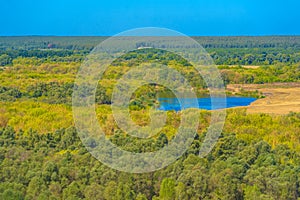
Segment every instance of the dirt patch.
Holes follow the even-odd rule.
[[[256,69],[260,67],[261,66],[251,65],[241,65],[242,68],[252,69]],[[237,65],[231,65],[228,67],[233,68],[240,67]]]
[[[256,69],[260,67],[261,66],[248,65],[244,65],[241,67],[249,69]]]
[[[250,91],[257,90],[267,97],[259,99],[252,103],[247,107],[247,113],[260,113],[283,114],[287,114],[290,112],[300,112],[300,83],[275,83],[273,84],[243,84],[229,85],[228,88],[229,90],[237,92],[241,90],[241,89]]]

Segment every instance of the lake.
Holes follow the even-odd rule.
[[[222,98],[215,97],[212,99],[214,103],[214,105],[212,105],[211,100],[211,98],[207,97],[203,98],[197,98],[196,100],[191,98],[185,98],[179,99],[181,100],[183,109],[192,108],[198,108],[208,110],[213,110],[227,108],[242,106],[246,106],[256,100],[256,98],[248,97],[226,97],[226,101]],[[159,98],[160,105],[161,106],[157,109],[166,111],[171,110],[179,111],[182,110],[178,99],[176,98]]]

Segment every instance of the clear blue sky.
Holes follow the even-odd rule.
[[[114,0],[8,0],[1,0],[0,6],[1,10],[0,15],[1,20],[0,35],[113,35],[129,29],[141,27],[161,27],[173,29],[188,35],[300,35],[300,1],[298,0],[185,0]]]

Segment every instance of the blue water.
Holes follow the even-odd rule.
[[[171,110],[179,111],[183,109],[192,108],[198,108],[208,110],[213,110],[227,108],[242,106],[246,106],[250,104],[252,102],[256,100],[256,98],[248,97],[232,97],[220,98],[216,97],[212,98],[212,99],[208,97],[209,98],[197,98],[196,100],[191,98],[184,98],[179,100],[182,102],[182,109],[181,107],[178,99],[176,98],[159,98],[160,105],[161,106],[157,109],[166,111]]]

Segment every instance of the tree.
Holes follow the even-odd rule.
[[[134,191],[130,189],[129,185],[127,185],[125,181],[125,184],[124,182],[120,182],[118,186],[117,193],[117,199],[127,200],[131,200],[135,198],[135,194]]]
[[[47,188],[42,178],[38,177],[33,177],[28,186],[26,195],[26,199],[35,199],[33,198],[38,197],[41,192],[46,190]]]
[[[139,193],[136,198],[136,200],[147,200],[147,198],[144,194],[140,193]]]
[[[104,193],[103,195],[105,200],[117,200],[117,185],[114,181],[110,181],[110,183],[109,181],[105,188]]]
[[[161,184],[159,195],[159,196],[161,200],[174,200],[175,198],[175,181],[173,179],[169,178],[164,178]]]
[[[50,161],[51,162],[46,163],[46,164],[43,169],[42,176],[46,182],[46,183],[50,183],[52,175],[54,174],[52,173],[56,173],[56,174],[58,173],[58,169],[55,163],[54,163]],[[54,179],[53,181],[55,181]]]
[[[4,66],[12,63],[12,60],[10,56],[6,54],[2,54],[1,56],[0,54],[0,66]]]
[[[7,200],[23,200],[24,198],[21,192],[15,190],[9,189],[5,190],[1,195],[0,193],[0,199]]]
[[[250,200],[255,200],[262,196],[262,193],[260,191],[258,186],[256,185],[251,186],[247,185],[246,187],[245,185],[244,192],[244,198]]]
[[[176,200],[187,200],[189,199],[187,194],[186,191],[186,187],[184,183],[180,182],[179,182],[175,188],[176,194]]]
[[[63,199],[81,199],[83,196],[81,192],[81,190],[79,184],[77,182],[73,181],[68,187],[63,190]]]
[[[104,190],[104,187],[100,185],[93,183],[92,184],[86,187],[84,191],[84,195],[86,199],[93,200],[104,200],[103,194]]]
[[[156,142],[156,146],[159,148],[161,148],[168,144],[168,140],[167,136],[163,133],[161,133],[157,139]]]

